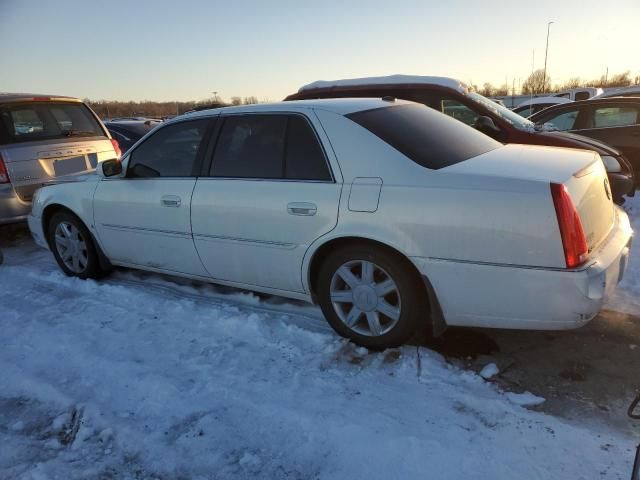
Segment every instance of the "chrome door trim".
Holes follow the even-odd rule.
[[[187,238],[187,239],[192,238],[190,233],[174,231],[154,229],[145,228],[111,224],[101,224],[101,226],[107,229],[122,231],[132,231],[144,234],[157,234],[174,237]]]
[[[268,247],[286,249],[293,249],[297,247],[297,245],[292,243],[252,239],[214,235],[210,235],[194,233],[192,238],[207,241],[224,241],[228,242],[258,245]]]

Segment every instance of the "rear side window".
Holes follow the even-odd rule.
[[[331,177],[323,151],[314,132],[309,124],[303,117],[295,115],[267,114],[269,115],[236,115],[225,118],[214,154],[210,175],[218,177],[331,181]]]
[[[80,103],[26,102],[24,103],[8,104],[0,107],[0,125],[3,141],[7,143],[68,138],[73,137],[93,137],[105,135],[101,127],[87,107]]]
[[[593,119],[593,127],[598,128],[634,125],[638,123],[638,108],[634,107],[625,107],[600,107],[595,109]]]
[[[160,128],[140,145],[131,152],[128,169],[128,176],[135,178],[162,177],[188,177],[195,176],[196,161],[200,146],[208,124],[208,119],[185,121]]]
[[[501,144],[476,130],[448,116],[422,105],[398,105],[353,113],[346,116],[374,134],[415,162],[429,169],[441,169],[498,148]]]
[[[285,160],[285,178],[289,179],[306,180],[317,180],[330,181],[331,179],[324,153],[313,131],[307,121],[298,116],[290,116],[288,120],[286,153]]]

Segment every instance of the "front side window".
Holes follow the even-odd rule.
[[[243,115],[229,116],[224,121],[215,150],[210,175],[217,177],[306,180],[318,180],[327,181],[331,180],[324,153],[312,128],[304,118],[298,115],[267,114],[265,115]]]
[[[529,117],[533,113],[534,107],[530,105],[521,109],[515,109],[514,111],[520,115],[525,118]]]
[[[69,138],[70,137],[88,137],[105,136],[104,132],[95,118],[85,105],[80,103],[50,102],[27,102],[23,103],[8,104],[0,108],[0,136],[8,143]]]
[[[446,114],[470,126],[474,126],[479,115],[478,113],[465,105],[455,100],[442,100],[441,105],[441,111]]]
[[[544,122],[552,125],[556,128],[561,131],[566,131],[574,129],[574,128],[579,111],[578,109],[564,112],[551,117]]]
[[[498,148],[503,145],[479,131],[425,106],[405,104],[357,112],[347,115],[349,119],[360,125],[415,162],[430,169],[441,169]]]
[[[634,107],[599,107],[594,110],[593,123],[593,128],[614,127],[632,125],[638,124],[638,108]]]
[[[186,177],[195,176],[196,158],[209,121],[205,118],[200,120],[186,121],[166,126],[159,129],[131,153],[128,168],[128,176],[134,178],[163,177]]]

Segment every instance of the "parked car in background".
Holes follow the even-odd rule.
[[[624,154],[631,164],[637,179],[640,174],[640,97],[613,97],[611,98],[596,98],[585,101],[551,107],[534,115],[529,119],[540,125],[549,124],[561,131],[568,131],[604,142],[614,147]]]
[[[424,104],[449,115],[475,128],[502,143],[511,143],[541,145],[593,150],[600,155],[605,163],[614,197],[618,203],[622,203],[624,195],[633,195],[635,191],[635,182],[631,166],[621,153],[609,146],[591,138],[555,131],[539,126],[489,99],[471,91],[465,84],[457,80],[444,77],[394,75],[392,76],[315,82],[300,88],[298,92],[289,96],[284,100],[292,100],[349,97],[394,97],[413,101]]]
[[[540,93],[533,95],[533,98],[546,97],[564,98],[571,101],[584,100],[594,97],[603,92],[603,89],[598,87],[575,87],[577,88],[568,89],[557,92]],[[491,97],[492,100],[499,99],[503,102],[505,106],[511,109],[514,109],[523,103],[531,99],[531,95],[522,95],[510,95]]]
[[[553,96],[565,98],[574,101],[586,100],[594,97],[603,93],[603,89],[599,87],[577,87],[570,89],[564,90],[553,94]]]
[[[119,121],[110,121],[104,123],[113,138],[117,140],[123,153],[127,151],[139,140],[150,131],[162,122],[155,120],[121,120]]]
[[[640,97],[640,85],[634,85],[632,86],[616,88],[611,88],[595,97],[593,98],[599,98],[622,97]]]
[[[31,199],[37,188],[51,181],[71,180],[70,175],[86,172],[96,168],[97,164],[101,161],[118,157],[120,152],[117,142],[113,140],[95,113],[85,104],[77,98],[36,94],[22,94],[0,93],[0,224],[16,222],[25,220],[31,208]]]
[[[446,115],[412,102],[375,99],[339,99],[230,107],[181,116],[158,127],[123,157],[99,164],[97,175],[87,181],[45,187],[37,192],[29,225],[37,244],[49,248],[65,274],[84,278],[100,276],[110,264],[161,272],[316,302],[333,328],[341,335],[372,349],[401,345],[419,329],[435,333],[450,325],[532,329],[567,329],[582,326],[597,314],[606,296],[612,293],[626,268],[632,231],[626,213],[612,204],[606,172],[598,155],[590,151],[502,144]]]
[[[535,97],[522,103],[517,107],[512,110],[514,112],[526,118],[527,118],[531,115],[548,107],[560,104],[572,103],[574,101],[561,97]]]

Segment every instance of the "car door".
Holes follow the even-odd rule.
[[[126,176],[112,179],[108,178],[99,182],[94,195],[94,219],[96,231],[102,247],[109,258],[116,262],[193,275],[207,276],[193,244],[190,220],[190,208],[191,198],[204,153],[204,141],[211,119],[197,119],[173,123],[160,128],[128,155]]]
[[[575,133],[597,139],[621,151],[633,166],[635,172],[640,173],[640,105],[625,103],[600,103],[591,105],[588,111],[587,121],[578,129],[572,130]]]
[[[192,203],[192,226],[195,246],[206,269],[212,278],[239,284],[293,292],[304,292],[301,269],[304,254],[312,242],[336,226],[341,185],[336,181],[328,163],[326,154],[314,127],[313,120],[303,115],[278,113],[229,115],[221,119],[215,135],[216,141],[209,171],[196,182]]]

